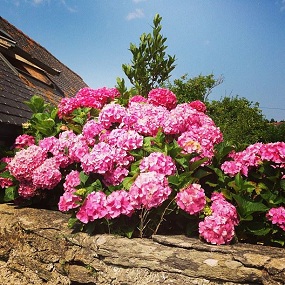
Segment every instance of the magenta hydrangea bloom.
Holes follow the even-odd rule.
[[[106,207],[107,213],[106,218],[108,219],[115,218],[121,215],[125,215],[130,216],[133,214],[134,210],[133,206],[130,201],[130,198],[129,193],[123,190],[113,191],[108,197],[107,195]]]
[[[130,99],[128,103],[128,107],[129,106],[133,103],[147,103],[147,99],[144,97],[140,95],[136,95],[131,98]]]
[[[16,149],[21,149],[35,144],[35,138],[33,136],[25,134],[21,135],[20,135],[17,137],[13,146]]]
[[[9,178],[0,177],[0,188],[7,188],[13,185],[13,181]]]
[[[193,101],[189,103],[190,106],[200,112],[201,112],[205,113],[206,111],[206,105],[202,102],[199,100],[195,100],[197,101]]]
[[[212,214],[199,223],[199,232],[201,236],[208,242],[215,244],[228,244],[233,238],[235,234],[235,226],[238,225],[238,217],[236,209],[233,205],[226,201],[222,193],[213,193],[211,197],[212,204],[211,206]]]
[[[180,208],[191,215],[198,213],[203,210],[206,204],[206,198],[204,190],[201,186],[200,184],[193,183],[180,191],[176,196],[176,202],[179,207]]]
[[[84,137],[88,143],[88,144],[92,146],[95,144],[96,140],[96,138],[95,137],[101,133],[104,129],[104,128],[101,123],[100,123],[95,120],[89,120],[83,127],[83,128],[82,132]]]
[[[275,224],[283,230],[285,231],[285,208],[281,206],[282,207],[272,208],[270,209],[266,215],[266,218],[274,224]]]
[[[36,195],[36,191],[37,191],[36,187],[31,182],[23,181],[19,184],[18,192],[19,196],[20,196],[26,199],[30,198]]]
[[[108,172],[106,172],[103,176],[103,181],[106,186],[115,186],[120,184],[129,173],[129,170],[126,168],[121,166],[117,166],[112,170]]]
[[[199,222],[199,232],[200,236],[208,242],[212,244],[216,244],[219,245],[224,244],[228,244],[233,238],[235,234],[234,225],[234,224],[230,222],[227,218],[219,215],[212,215],[205,217],[204,221]]]
[[[158,88],[156,89],[152,89],[148,94],[148,103],[152,104],[155,106],[163,106],[165,107],[169,110],[174,109],[177,103],[177,99],[175,94],[169,90],[164,88]]]
[[[104,218],[108,214],[106,206],[106,194],[100,191],[98,192],[93,192],[88,195],[83,204],[80,208],[76,215],[77,219],[86,224],[86,223],[94,221],[94,220]]]
[[[175,174],[176,170],[176,166],[173,160],[170,156],[167,156],[162,153],[158,152],[153,152],[148,156],[143,158],[139,166],[141,172],[146,172],[153,171],[162,174],[167,175],[171,175]]]
[[[93,108],[100,109],[107,103],[120,95],[120,94],[116,88],[105,88],[105,87],[97,89],[93,89],[86,87],[79,90],[75,97],[67,98],[63,98],[60,103],[58,107],[58,115],[60,119],[71,114],[76,108],[83,107],[89,107]]]
[[[39,146],[33,145],[25,149],[23,149],[16,153],[14,157],[8,164],[8,168],[10,172],[17,180],[22,181],[31,181],[32,179],[32,174],[34,170],[38,167],[45,161],[47,157],[47,152]]]
[[[156,172],[149,172],[145,173],[141,173],[136,179],[132,185],[129,191],[131,202],[135,209],[145,208],[148,209],[155,208],[161,205],[169,196],[171,192],[171,188],[168,185],[168,181],[164,175]]]
[[[64,191],[67,192],[73,192],[77,190],[74,188],[80,185],[80,175],[79,171],[76,170],[72,170],[71,172],[66,175],[64,185],[63,183]]]
[[[79,207],[80,206],[81,198],[78,196],[74,194],[70,191],[66,191],[68,192],[62,193],[64,194],[60,197],[58,205],[59,210],[63,212],[67,212],[68,211]]]
[[[237,211],[235,207],[225,199],[223,194],[222,193],[214,192],[211,197],[212,204],[211,207],[212,213],[222,216],[226,217],[232,222],[235,227],[239,223]]]
[[[54,158],[50,158],[45,160],[42,164],[33,171],[32,178],[33,184],[34,184],[36,188],[43,189],[52,189],[61,181],[62,177],[59,167],[55,159]]]

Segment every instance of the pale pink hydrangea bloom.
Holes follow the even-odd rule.
[[[68,150],[68,156],[71,162],[80,162],[83,157],[89,153],[89,149],[88,142],[85,137],[81,134],[80,134],[73,139],[70,146]]]
[[[94,146],[91,152],[83,156],[81,160],[81,166],[85,173],[92,173],[90,172],[103,174],[113,169],[113,165],[115,157],[114,154],[114,150],[109,144],[102,142],[101,142],[95,145]]]
[[[206,105],[202,102],[200,100],[196,100],[189,103],[189,105],[193,108],[200,112],[201,112],[205,113],[206,111]]]
[[[74,194],[70,191],[67,191],[63,193],[63,194],[60,198],[58,203],[58,207],[60,211],[65,212],[66,212],[73,209],[77,208],[80,206],[81,198],[78,196]]]
[[[169,111],[165,107],[161,106],[156,106],[147,103],[143,104],[137,103],[132,103],[127,110],[127,114],[123,119],[123,126],[128,129],[131,129],[136,131],[142,135],[149,136],[155,136],[160,128],[162,128],[163,122],[168,115]]]
[[[125,107],[115,103],[111,103],[104,106],[101,111],[98,118],[98,121],[104,128],[109,129],[114,123],[120,124],[125,116],[126,116],[126,111]]]
[[[38,167],[46,160],[47,156],[47,152],[39,146],[33,145],[25,149],[23,149],[16,153],[14,157],[8,164],[8,168],[10,172],[17,180],[22,181],[31,181],[32,179],[32,174],[34,170]]]
[[[152,104],[155,106],[163,106],[167,108],[169,110],[170,110],[176,107],[177,101],[176,95],[171,91],[167,89],[163,88],[158,88],[156,89],[152,89],[148,94],[148,103]]]
[[[139,166],[141,172],[145,172],[154,171],[161,174],[167,175],[171,175],[175,174],[176,170],[176,166],[173,160],[170,156],[167,156],[162,153],[158,152],[153,152],[148,156],[143,158]]]
[[[110,195],[107,196],[106,207],[107,213],[106,218],[109,219],[115,218],[120,216],[121,215],[125,215],[130,216],[134,213],[134,209],[130,201],[130,198],[129,193],[123,190],[113,191]]]
[[[109,144],[125,150],[131,150],[136,149],[142,147],[143,143],[143,136],[133,130],[119,129],[119,128],[111,131],[108,136],[108,142]]]
[[[164,175],[156,172],[149,172],[145,173],[141,173],[136,179],[132,185],[129,191],[131,202],[135,209],[145,208],[148,209],[155,208],[161,205],[169,196],[171,192],[171,188],[168,185],[168,181]]]
[[[59,169],[59,166],[56,161],[55,158],[48,158],[38,167],[33,171],[32,178],[33,184],[34,184],[36,188],[43,189],[52,189],[61,181],[62,177],[61,173]]]
[[[94,221],[94,220],[104,218],[108,214],[106,206],[107,199],[105,193],[100,191],[98,192],[93,192],[88,195],[85,200],[83,204],[80,208],[76,215],[77,219],[86,224],[86,223]]]
[[[35,186],[31,183],[33,182],[26,181],[22,181],[19,183],[18,192],[19,196],[20,196],[26,199],[30,198],[34,196],[35,196],[37,190]]]
[[[206,204],[206,198],[204,190],[201,186],[200,184],[193,183],[180,191],[176,196],[176,201],[178,206],[183,210],[191,215],[198,213],[203,210]]]
[[[275,208],[271,208],[266,215],[266,218],[274,224],[275,224],[283,230],[285,231],[285,208],[281,206],[282,207]]]
[[[285,142],[277,142],[273,143],[270,143],[262,145],[262,146],[260,149],[260,156],[262,160],[272,161],[272,162],[280,164],[285,163]]]
[[[33,136],[25,134],[21,135],[20,135],[17,137],[13,146],[16,149],[21,149],[35,144],[35,138]]]

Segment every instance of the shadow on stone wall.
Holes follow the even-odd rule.
[[[132,285],[157,284],[210,285],[223,284],[227,285],[256,284],[274,285],[285,284],[285,249],[243,244],[238,244],[226,246],[215,246],[206,244],[196,239],[188,238],[184,236],[155,236],[151,239],[129,239],[118,236],[106,235],[100,235],[90,236],[84,233],[74,233],[66,226],[69,216],[56,211],[43,210],[30,208],[17,209],[12,205],[0,204],[0,284],[27,285],[35,284],[62,285],[94,284],[99,285]]]

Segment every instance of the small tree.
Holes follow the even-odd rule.
[[[175,56],[166,55],[165,51],[167,47],[165,43],[167,39],[161,35],[161,28],[162,30],[161,22],[162,18],[157,13],[153,20],[153,32],[148,34],[144,33],[141,35],[139,47],[132,43],[130,45],[130,50],[133,56],[131,64],[123,64],[122,69],[132,84],[135,88],[137,93],[146,97],[149,91],[162,85],[170,76],[171,71],[175,68],[174,61],[175,63]],[[119,85],[125,82],[122,80],[118,80],[118,85]]]
[[[266,141],[267,135],[268,124],[261,111],[259,107],[259,103],[254,103],[249,101],[245,98],[240,98],[237,96],[233,97],[225,97],[218,101],[213,101],[207,104],[208,115],[214,120],[216,124],[221,130],[223,134],[225,141],[234,143],[242,147],[258,142],[262,142]]]
[[[221,84],[224,80],[222,76],[215,78],[213,74],[205,75],[207,76],[201,75],[189,79],[187,73],[178,79],[175,79],[172,84],[169,80],[165,86],[176,94],[179,103],[190,102],[190,101],[199,100],[203,102],[206,102],[210,93],[211,93],[213,88]]]

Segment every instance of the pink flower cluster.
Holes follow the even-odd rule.
[[[167,199],[171,192],[171,188],[169,187],[167,179],[164,174],[161,174],[154,171],[149,171],[151,172],[142,173],[138,176],[132,185],[129,191],[130,200],[135,209],[145,208],[148,209],[155,208],[159,206]]]
[[[170,156],[167,156],[162,153],[158,152],[153,152],[148,156],[143,158],[139,166],[141,172],[147,172],[154,171],[161,174],[168,175],[174,175],[176,171],[176,166],[173,160]]]
[[[178,206],[183,210],[191,215],[196,214],[203,210],[206,204],[206,198],[204,190],[201,186],[200,184],[193,183],[180,191],[176,196],[176,201]]]
[[[58,115],[60,119],[69,115],[76,109],[82,107],[88,107],[92,108],[101,109],[107,102],[112,100],[120,95],[116,88],[105,88],[105,87],[98,89],[93,89],[86,87],[78,91],[75,97],[67,98],[63,98],[60,103],[58,107]]]
[[[235,226],[238,225],[238,216],[235,207],[231,204],[225,200],[224,196],[220,193],[213,193],[211,199],[212,203],[211,208],[212,213],[210,216],[206,216],[204,220],[199,223],[199,230],[200,236],[210,243],[219,245],[224,244],[228,244],[233,238],[235,234]]]
[[[248,146],[244,151],[238,152],[234,152],[230,154],[231,161],[226,161],[222,164],[221,169],[227,174],[233,176],[239,173],[244,174],[242,175],[247,176],[250,169],[258,167],[264,161],[270,161],[281,166],[285,164],[285,142],[277,142],[275,143],[270,143],[266,144],[258,143]]]
[[[150,91],[148,95],[148,103],[149,103],[155,106],[163,106],[169,110],[173,109],[176,105],[177,103],[177,99],[175,94],[169,90],[167,89],[162,88],[158,88]]]
[[[285,231],[285,208],[281,206],[282,207],[275,208],[271,208],[266,215],[266,218],[274,224],[275,224],[283,230]]]
[[[3,173],[8,170],[7,165],[11,160],[11,158],[9,157],[4,157],[0,159],[0,163],[4,163],[5,166],[0,173],[0,188],[7,188],[13,185],[13,183],[12,179],[5,177],[1,177],[1,173]]]
[[[35,144],[35,138],[33,136],[25,134],[21,135],[20,135],[17,137],[13,146],[16,149],[20,149],[25,148],[27,147]]]
[[[189,103],[190,106],[200,112],[201,112],[205,113],[206,111],[206,105],[202,102],[198,100],[194,101],[193,101]]]
[[[60,198],[58,205],[60,211],[66,212],[70,210],[74,209],[80,206],[81,198],[77,195],[75,195],[76,190],[77,191],[76,187],[80,185],[80,174],[77,170],[73,170],[68,174],[66,176],[65,181],[63,185],[64,189],[64,193]]]

